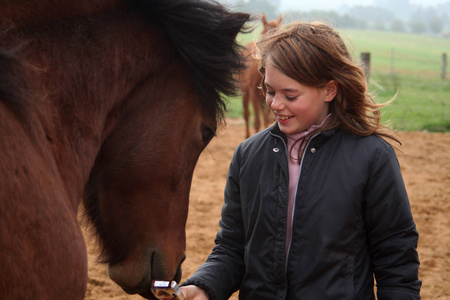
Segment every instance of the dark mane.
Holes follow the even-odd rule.
[[[163,27],[178,51],[191,66],[198,93],[203,105],[216,111],[216,115],[221,119],[226,108],[222,95],[232,96],[236,94],[237,87],[235,73],[240,71],[245,67],[241,58],[241,46],[237,44],[236,39],[237,29],[241,28],[249,19],[249,15],[242,13],[231,13],[224,7],[215,1],[203,0],[131,0],[132,9],[144,14],[150,20],[157,20]]]

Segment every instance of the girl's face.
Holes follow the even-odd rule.
[[[329,113],[329,104],[334,98],[337,92],[337,83],[332,79],[324,88],[317,88],[304,85],[287,76],[277,69],[273,64],[268,61],[265,70],[265,85],[267,90],[266,97],[266,102],[269,108],[271,108],[275,115],[281,131],[287,134],[292,134],[301,132],[306,130],[313,125],[319,125]]]

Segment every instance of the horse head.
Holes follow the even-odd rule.
[[[266,33],[271,29],[273,29],[278,27],[282,24],[283,20],[283,19],[282,15],[278,16],[277,20],[267,21],[265,13],[261,15],[261,20],[263,27],[261,34],[262,35]]]
[[[110,277],[128,293],[137,293],[152,299],[150,288],[152,279],[180,281],[181,265],[185,257],[185,228],[193,171],[200,154],[213,137],[226,109],[222,95],[233,95],[236,90],[235,73],[243,68],[239,47],[235,38],[249,18],[248,14],[231,12],[216,2],[207,0],[140,0],[86,1],[19,0],[0,3],[1,28],[0,53],[1,78],[0,89],[0,130],[5,133],[0,139],[1,171],[7,175],[0,182],[0,219],[3,231],[0,237],[0,264],[8,266],[0,280],[0,298],[11,299],[80,299],[86,290],[87,274],[86,249],[77,216],[80,199],[99,239],[101,250],[101,261],[107,263]],[[23,289],[23,282],[27,282],[29,289]]]
[[[181,277],[181,264],[185,257],[185,226],[187,217],[190,188],[194,169],[200,154],[215,134],[217,126],[223,116],[224,105],[221,95],[235,92],[234,73],[243,67],[235,37],[249,17],[247,14],[232,13],[215,4],[196,1],[174,1],[169,11],[162,9],[157,20],[163,24],[159,35],[148,45],[151,49],[157,43],[159,48],[151,59],[154,69],[129,93],[121,106],[110,115],[107,135],[96,158],[95,164],[91,171],[84,195],[86,209],[102,242],[102,261],[107,263],[109,276],[128,293],[136,293],[152,299],[150,288],[152,279],[180,281]],[[136,2],[136,10],[149,20],[155,17],[157,8]]]

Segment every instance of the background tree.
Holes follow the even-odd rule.
[[[310,10],[280,11],[281,4],[281,0],[218,0],[231,5],[240,11],[245,11],[257,15],[265,13],[268,19],[272,20],[277,18],[280,14],[284,15],[286,23],[294,19],[306,21],[323,21],[332,25],[338,28],[347,28],[362,29],[389,30],[397,32],[409,32],[417,34],[428,34],[439,35],[443,37],[448,37],[450,30],[450,0],[444,3],[434,5],[413,4],[408,0],[379,0],[373,1],[373,5],[343,5],[338,11],[334,10]]]
[[[425,32],[426,32],[427,28],[425,23],[423,21],[419,20],[412,20],[409,25],[410,29],[411,32],[417,34],[421,34]]]
[[[437,15],[435,17],[430,19],[428,25],[429,25],[429,29],[435,34],[437,34],[441,33],[444,27],[444,23],[441,17]]]
[[[236,4],[237,8],[244,11],[251,13],[255,15],[261,15],[262,13],[266,14],[267,19],[269,20],[276,19],[277,17],[277,8],[273,5],[271,1],[267,0],[250,0],[246,1],[242,0],[240,0],[236,2]]]
[[[376,19],[373,23],[373,29],[381,31],[385,31],[386,29],[386,27],[385,22],[379,19]]]
[[[395,32],[406,32],[406,30],[405,25],[403,20],[399,19],[393,19],[390,26],[390,30],[394,31]]]
[[[373,6],[368,6],[356,5],[351,8],[348,12],[349,15],[372,22],[377,20],[387,22],[391,22],[395,17],[394,13],[385,8]]]

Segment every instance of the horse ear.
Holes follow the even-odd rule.
[[[263,25],[265,26],[267,23],[266,15],[263,13],[261,16],[261,20]]]
[[[283,21],[283,15],[279,15],[277,19],[278,26],[279,25],[281,25]]]

